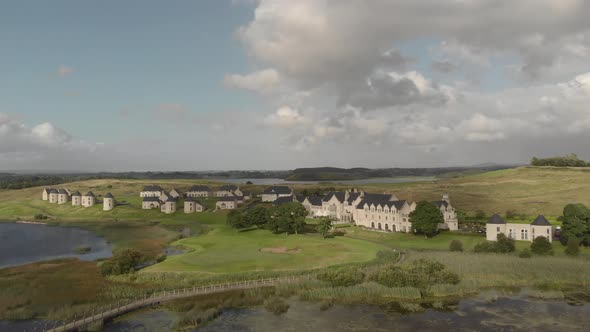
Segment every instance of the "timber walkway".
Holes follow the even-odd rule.
[[[167,301],[201,295],[217,293],[233,290],[241,290],[275,286],[281,283],[286,283],[296,281],[309,276],[293,276],[288,277],[261,279],[237,282],[205,286],[186,288],[176,290],[159,292],[142,298],[139,298],[125,304],[111,306],[100,311],[92,313],[89,316],[50,328],[44,330],[47,332],[61,332],[74,331],[92,323],[107,319],[113,318],[132,311]]]

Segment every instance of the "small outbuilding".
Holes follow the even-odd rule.
[[[67,190],[63,189],[62,189],[58,191],[58,195],[57,197],[58,199],[57,203],[60,204],[65,204],[70,201],[70,196]]]
[[[106,194],[103,199],[103,210],[106,211],[112,210],[115,206],[115,199],[113,195],[110,192]]]
[[[74,206],[81,206],[82,204],[82,196],[80,192],[78,191],[77,191],[73,193],[71,197],[73,207]]]
[[[92,191],[90,191],[86,193],[88,194],[83,195],[82,198],[82,206],[85,207],[91,207],[95,205],[96,203],[96,197]]]
[[[205,210],[205,206],[201,203],[192,197],[187,197],[184,202],[184,211],[187,215],[188,214],[196,212],[201,212]]]

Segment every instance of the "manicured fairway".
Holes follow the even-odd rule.
[[[365,241],[341,237],[325,239],[316,236],[302,235],[276,235],[266,230],[254,230],[246,232],[237,232],[220,224],[207,234],[201,236],[179,240],[173,244],[189,248],[194,251],[182,255],[170,257],[165,261],[145,270],[147,272],[181,272],[224,273],[233,273],[259,271],[277,271],[310,269],[345,263],[369,261],[375,257],[377,252],[386,247]],[[285,248],[294,252],[288,253],[260,252],[264,248]]]

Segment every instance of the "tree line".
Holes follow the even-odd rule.
[[[579,159],[575,153],[573,153],[563,156],[554,157],[546,158],[541,158],[533,157],[530,164],[533,166],[543,166],[566,167],[590,167],[590,164],[583,160]]]

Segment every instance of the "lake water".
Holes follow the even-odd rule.
[[[207,179],[209,180],[227,183],[238,184],[244,184],[249,181],[257,185],[277,185],[300,184],[310,184],[329,183],[346,184],[357,185],[379,183],[402,183],[424,181],[432,181],[437,179],[434,177],[395,177],[391,178],[376,178],[353,180],[343,180],[321,181],[287,181],[283,179],[275,178],[263,178],[259,179],[241,178],[237,179],[235,178]]]
[[[0,222],[0,268],[15,266],[41,261],[51,260],[61,258],[69,258],[73,257],[88,261],[109,257],[113,254],[110,246],[105,239],[97,236],[91,232],[82,229],[74,228],[32,224],[21,224]],[[91,251],[84,254],[77,254],[75,250],[81,247],[90,247]]]
[[[372,305],[336,305],[325,311],[320,311],[320,304],[295,300],[289,301],[290,307],[287,313],[277,316],[267,311],[262,307],[225,310],[220,317],[207,325],[192,331],[199,332],[242,331],[401,331],[587,331],[590,324],[590,304],[573,306],[562,300],[549,301],[530,298],[525,295],[491,295],[489,293],[462,300],[454,305],[451,310],[438,311],[430,308],[421,313],[403,314]],[[152,309],[129,315],[107,326],[102,331],[162,331],[171,330],[174,323],[178,318],[176,314],[157,309]]]

